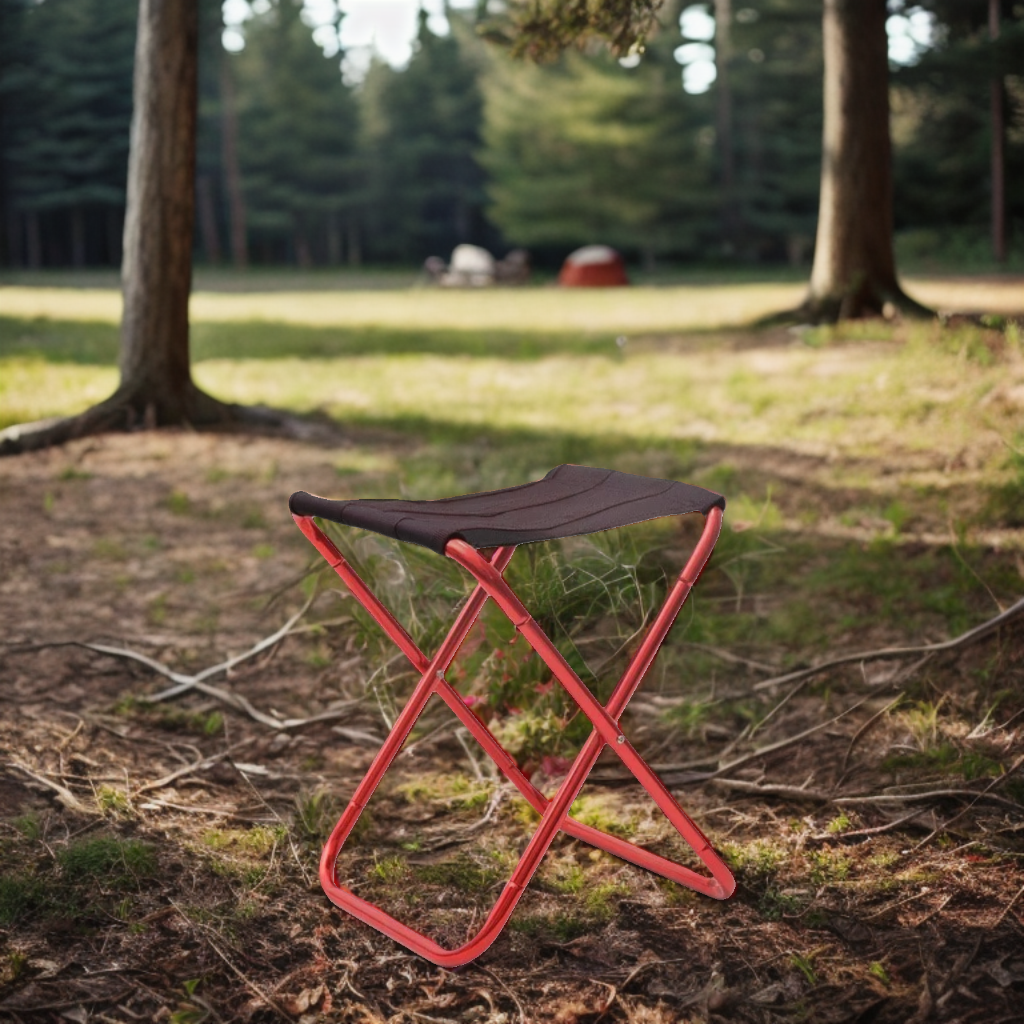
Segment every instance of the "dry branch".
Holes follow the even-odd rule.
[[[970,811],[978,800],[1002,784],[1019,770],[1024,762],[1024,755],[1020,755],[1008,770],[991,781],[978,795],[977,799],[944,823],[940,828],[936,828],[915,847],[915,851],[926,845],[941,832],[948,830],[950,826]]]
[[[81,641],[69,641],[64,643],[31,645],[31,649],[54,646],[78,646],[99,653],[140,663],[176,684],[153,695],[143,695],[138,699],[145,703],[158,703],[178,696],[191,690],[198,690],[274,730],[285,731],[302,728],[315,723],[329,721],[343,716],[353,707],[361,703],[358,699],[340,702],[330,709],[308,717],[283,719],[262,712],[243,696],[207,682],[209,678],[220,673],[226,673],[236,666],[273,646],[290,634],[297,632],[296,623],[306,614],[316,597],[315,591],[297,612],[274,633],[260,640],[246,651],[192,675],[177,672],[145,654],[131,649]]]
[[[757,692],[785,683],[798,681],[818,674],[828,669],[851,663],[908,658],[917,655],[932,655],[961,647],[980,639],[1016,618],[1024,614],[1024,597],[1000,614],[955,638],[939,643],[905,647],[885,648],[848,654],[810,667],[760,681],[752,687]]]
[[[37,783],[55,792],[59,801],[69,810],[81,813],[88,813],[93,814],[98,813],[97,808],[88,806],[78,799],[76,795],[59,783],[38,774],[27,767],[17,762],[9,762],[9,766],[27,775]]]
[[[234,744],[220,753],[200,758],[160,778],[139,786],[134,792],[134,796],[165,787],[181,778],[199,771],[204,771],[221,761],[233,755],[236,751],[253,742],[255,738],[249,738]]]
[[[924,791],[845,796],[841,794],[832,794],[793,785],[768,783],[757,783],[743,780],[720,777],[710,780],[716,786],[751,794],[770,796],[779,796],[801,801],[831,804],[838,806],[859,805],[877,805],[891,803],[920,803],[943,799],[971,799],[974,803],[981,802],[994,803],[1020,813],[1020,804],[1008,799],[986,791],[948,788]]]

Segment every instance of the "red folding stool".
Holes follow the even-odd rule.
[[[708,841],[619,729],[619,718],[650,666],[718,539],[725,501],[721,495],[689,484],[563,464],[538,481],[516,487],[432,501],[375,500],[334,501],[299,491],[291,496],[290,509],[298,526],[421,675],[416,687],[324,847],[319,876],[327,896],[336,905],[434,963],[449,968],[468,963],[489,947],[503,928],[558,830],[715,899],[727,899],[735,889],[734,877]],[[335,867],[339,853],[374,791],[409,734],[430,696],[438,694],[542,819],[479,932],[458,949],[448,950],[339,884]],[[702,536],[607,702],[603,706],[565,660],[502,577],[517,545],[586,534],[662,517],[701,512],[706,517]],[[488,598],[492,599],[548,666],[594,727],[561,785],[550,799],[535,786],[444,676]],[[313,519],[317,517],[426,547],[452,559],[471,573],[477,583],[436,654],[428,658],[351,567]],[[619,757],[711,873],[709,877],[572,818],[569,811],[604,746],[608,745]]]

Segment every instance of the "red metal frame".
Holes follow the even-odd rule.
[[[421,651],[403,627],[369,589],[311,517],[293,515],[297,525],[422,676],[325,845],[320,862],[320,881],[331,902],[437,965],[450,969],[470,962],[490,946],[505,925],[558,830],[710,897],[726,900],[736,889],[732,874],[705,837],[620,730],[618,720],[646,674],[713,549],[721,529],[722,511],[714,507],[707,516],[702,536],[606,705],[602,705],[560,654],[505,581],[502,574],[516,549],[512,546],[495,548],[488,557],[461,539],[449,540],[445,553],[472,574],[478,582],[432,660]],[[374,791],[410,733],[430,696],[437,693],[541,817],[540,823],[488,917],[475,936],[458,948],[449,951],[339,884],[335,861]],[[444,676],[489,597],[495,601],[595,726],[557,791],[549,800],[529,779]],[[567,814],[605,745],[613,749],[711,873],[709,877],[574,819]]]

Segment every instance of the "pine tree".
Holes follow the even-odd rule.
[[[1004,2],[1002,30],[995,46],[989,38],[986,4],[965,5],[944,0],[928,4],[936,14],[938,41],[915,62],[894,73],[894,158],[897,230],[923,229],[929,253],[944,244],[969,254],[986,252],[992,214],[992,130],[990,104],[993,82],[1005,81],[1005,212],[1006,224],[1019,243],[1024,234],[1024,86],[1018,72],[1024,65],[1024,8]]]
[[[496,55],[487,78],[483,163],[491,176],[489,214],[512,242],[519,244],[573,246],[595,241],[645,253],[696,253],[703,249],[715,229],[706,209],[714,205],[712,111],[709,96],[685,96],[671,52],[680,39],[666,31],[650,43],[638,67],[624,68],[610,56],[567,53],[551,66],[524,65]]]
[[[735,191],[738,256],[755,261],[787,259],[795,264],[810,256],[816,224],[821,152],[822,98],[821,0],[763,0],[756,8],[734,5],[732,76],[735,150],[737,181]]]
[[[338,57],[326,59],[301,18],[301,4],[295,0],[274,0],[267,12],[247,25],[245,49],[231,60],[239,82],[239,147],[249,230],[256,253],[268,260],[287,260],[305,266],[328,261],[343,220],[352,215],[358,111],[351,92],[342,82]]]
[[[422,11],[412,59],[403,71],[375,62],[362,88],[368,251],[375,258],[416,262],[431,254],[448,253],[458,242],[488,243],[488,234],[482,218],[483,173],[475,158],[480,142],[482,101],[478,80],[478,61],[456,12],[448,11],[452,29],[447,36],[436,36],[428,27],[426,13]]]
[[[19,66],[7,70],[8,88],[17,93],[16,118],[7,147],[8,184],[13,203],[25,219],[25,248],[29,263],[71,263],[80,266],[103,255],[108,263],[119,260],[121,219],[125,199],[136,0],[50,0],[21,9]],[[44,253],[42,241],[44,226],[50,245]]]

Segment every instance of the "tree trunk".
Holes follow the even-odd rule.
[[[27,266],[33,270],[42,268],[42,238],[39,221],[39,212],[33,209],[26,213]]]
[[[331,266],[336,266],[340,264],[341,258],[342,243],[338,217],[337,213],[332,212],[328,217],[327,228],[327,241],[328,263]]]
[[[195,392],[190,373],[188,308],[191,285],[195,197],[195,155],[197,102],[198,0],[140,0],[134,71],[133,102],[122,274],[124,300],[120,358],[121,384],[115,398],[153,425],[186,423],[195,416]]]
[[[72,264],[75,269],[83,269],[86,263],[86,236],[84,211],[79,205],[71,210],[71,236]]]
[[[897,282],[893,249],[893,194],[889,124],[888,67],[885,0],[824,0],[823,36],[824,54],[824,122],[822,168],[818,226],[810,288],[800,313],[815,321],[879,315],[893,311],[922,315],[930,313],[905,295]]]
[[[348,264],[352,266],[361,266],[362,262],[362,255],[361,238],[358,224],[354,222],[348,222],[347,241]]]

